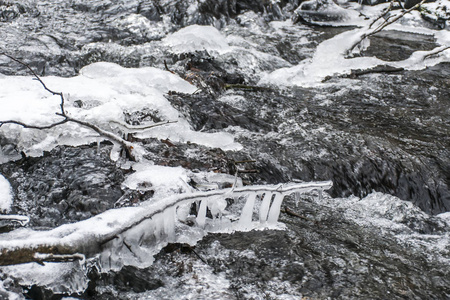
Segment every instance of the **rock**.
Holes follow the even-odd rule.
[[[315,25],[334,23],[339,23],[349,19],[357,16],[357,13],[353,11],[344,9],[331,0],[311,0],[303,2],[295,11],[293,17],[294,23],[300,21],[309,24],[317,24]]]
[[[124,172],[117,168],[114,162],[110,161],[109,156],[111,146],[107,144],[102,144],[98,153],[96,145],[79,147],[75,148],[60,146],[38,158],[24,158],[19,161],[0,165],[0,171],[10,182],[13,188],[15,196],[12,213],[28,215],[32,226],[42,226],[51,227],[88,218],[113,207],[115,202],[122,196],[121,186],[124,176]]]

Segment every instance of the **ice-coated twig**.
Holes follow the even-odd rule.
[[[97,126],[93,124],[86,121],[80,120],[69,116],[65,110],[65,100],[64,96],[62,92],[57,92],[47,87],[43,80],[40,77],[29,65],[14,57],[8,54],[2,52],[0,55],[3,55],[27,68],[34,77],[33,79],[38,81],[43,87],[47,91],[53,95],[56,95],[60,97],[60,112],[54,113],[62,118],[62,120],[47,125],[41,126],[28,124],[20,121],[14,120],[10,120],[0,121],[0,127],[5,124],[15,124],[21,126],[25,128],[42,130],[49,129],[70,122],[76,123],[84,127],[90,128],[96,132],[101,136],[105,137],[111,141],[118,143],[124,148],[127,153],[128,157],[132,160],[136,160],[136,159],[132,152],[133,144],[108,131],[104,130]]]
[[[149,129],[161,126],[176,123],[179,121],[164,121],[152,124],[144,125],[130,125],[124,122],[120,122],[115,120],[110,120],[109,123],[115,124],[131,133],[135,133],[143,131]]]
[[[443,47],[438,47],[430,51],[423,56],[423,58],[424,60],[432,56],[440,53],[449,49],[450,49],[450,46],[441,46]]]
[[[369,28],[373,28],[371,27],[382,18],[385,18],[386,21],[387,20],[392,16],[388,16],[386,19],[387,14],[392,10],[394,2],[396,1],[392,0],[391,1],[389,7],[384,10],[378,17],[374,18],[374,19],[369,26]]]

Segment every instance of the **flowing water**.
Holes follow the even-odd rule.
[[[297,181],[333,180],[333,188],[323,198],[313,195],[286,199],[281,216],[286,229],[209,235],[193,247],[174,245],[163,250],[150,268],[126,267],[119,271],[103,273],[93,266],[87,274],[90,281],[82,294],[62,293],[60,287],[23,280],[15,273],[1,272],[0,298],[25,293],[34,299],[55,299],[53,293],[85,299],[313,299],[445,299],[450,297],[450,92],[450,61],[444,61],[424,69],[327,77],[322,84],[299,86],[257,84],[271,72],[295,66],[311,59],[320,43],[356,27],[334,27],[295,23],[290,20],[300,1],[87,1],[30,0],[26,1],[0,1],[0,50],[27,62],[40,76],[72,77],[89,64],[105,60],[130,68],[152,66],[163,70],[169,69],[203,90],[193,94],[169,93],[166,97],[196,131],[230,133],[243,150],[225,150],[179,141],[144,139],[145,158],[160,165],[231,174],[237,172],[233,161],[247,161],[239,175],[248,185]],[[0,136],[0,171],[10,182],[16,195],[13,212],[31,214],[33,227],[52,227],[86,218],[113,207],[118,200],[135,203],[152,196],[152,191],[130,191],[120,187],[129,172],[109,160],[110,144],[77,147],[59,146],[40,157],[24,157],[14,142]],[[417,50],[427,51],[437,47],[437,39],[429,34],[391,30],[371,37],[369,46],[359,54],[363,57],[375,56],[385,61],[404,60]],[[177,48],[176,42],[185,37],[167,38],[175,31],[192,24],[213,25],[220,30],[225,44],[209,42],[206,46],[214,50],[188,52],[189,41]],[[29,75],[25,68],[0,56],[0,76]],[[415,26],[435,30],[440,26],[415,18]],[[140,121],[153,113],[143,112],[128,118]],[[77,278],[76,272],[68,271],[66,277]],[[449,35],[448,29],[442,29],[441,35]]]

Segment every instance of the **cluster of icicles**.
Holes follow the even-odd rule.
[[[139,224],[119,235],[108,243],[100,256],[99,262],[103,270],[119,269],[124,265],[146,266],[153,263],[153,256],[169,243],[185,243],[193,245],[207,234],[213,232],[249,231],[255,229],[278,228],[278,220],[283,199],[288,195],[293,194],[297,198],[300,194],[316,190],[320,196],[323,190],[331,188],[332,182],[310,182],[308,183],[292,183],[274,186],[257,186],[238,188],[227,192],[219,191],[208,192],[203,195],[191,196],[187,195],[153,216],[144,220]]]

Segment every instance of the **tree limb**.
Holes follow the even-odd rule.
[[[298,192],[305,192],[316,190],[329,189],[333,184],[329,181],[324,182],[294,183],[275,185],[251,186],[227,189],[176,195],[156,201],[148,201],[137,207],[129,207],[117,209],[112,209],[86,220],[71,224],[66,224],[48,231],[31,231],[28,235],[23,234],[19,237],[1,240],[0,247],[0,266],[10,265],[33,262],[39,262],[39,258],[68,257],[65,255],[83,255],[90,257],[109,247],[108,243],[147,220],[152,219],[170,209],[175,209],[182,205],[189,205],[197,201],[206,201],[219,197],[225,198],[230,197],[237,197],[251,193],[279,193],[283,196]],[[162,226],[159,221],[153,226]]]

